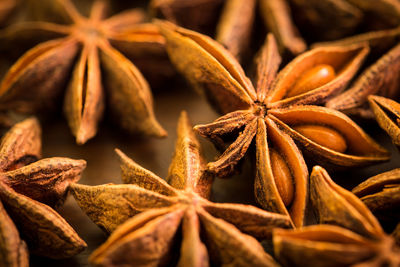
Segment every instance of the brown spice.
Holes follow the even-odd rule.
[[[386,131],[391,138],[393,143],[399,148],[400,146],[400,104],[393,100],[384,97],[371,95],[368,98],[371,108],[375,116],[375,118],[381,128]]]
[[[211,263],[220,266],[228,265],[241,266],[277,266],[276,262],[267,254],[255,238],[261,239],[270,237],[272,229],[276,227],[290,227],[290,220],[288,216],[267,212],[252,206],[239,204],[212,203],[206,199],[210,193],[212,179],[204,169],[204,163],[200,153],[200,148],[186,114],[182,113],[178,125],[178,137],[175,148],[175,152],[166,181],[138,165],[117,149],[121,162],[122,178],[126,185],[102,185],[96,186],[72,185],[72,192],[79,205],[92,220],[103,229],[112,233],[107,242],[95,251],[90,258],[91,263],[97,266],[122,265],[133,265],[138,266],[173,265],[176,245],[181,248],[177,266],[207,266]],[[182,242],[179,232],[181,224]]]
[[[0,247],[0,266],[28,266],[28,249],[24,241],[27,242],[29,249],[32,253],[56,259],[70,257],[81,252],[86,247],[85,243],[61,216],[49,206],[60,205],[64,200],[70,183],[77,181],[86,165],[85,161],[59,157],[40,159],[41,150],[40,127],[36,119],[30,118],[17,124],[2,138],[0,146],[0,234],[1,238]]]
[[[164,41],[154,26],[141,23],[145,15],[139,10],[129,10],[104,20],[106,9],[105,1],[96,1],[93,5],[89,18],[83,17],[69,0],[57,0],[52,3],[72,21],[72,25],[64,25],[47,22],[32,22],[16,25],[4,31],[1,36],[2,42],[8,44],[18,36],[22,38],[30,36],[27,32],[55,36],[60,38],[41,43],[24,54],[11,68],[0,85],[0,102],[3,109],[12,109],[24,112],[36,112],[40,110],[47,110],[55,104],[66,80],[70,75],[71,66],[74,65],[72,75],[67,88],[64,103],[64,110],[70,126],[78,144],[83,144],[97,133],[98,121],[102,118],[105,102],[105,94],[107,94],[110,110],[117,122],[125,129],[132,132],[138,132],[148,135],[161,137],[167,134],[154,118],[152,98],[148,84],[137,68],[124,56],[117,50],[122,46],[122,51],[133,50],[141,46],[143,54],[147,51],[158,51],[163,48]]]
[[[400,45],[397,43],[400,38],[400,28],[398,27],[389,30],[385,30],[356,35],[352,37],[341,40],[319,44],[316,46],[326,46],[337,45],[341,46],[352,45],[359,43],[369,43],[374,53],[379,55],[379,59],[365,69],[357,78],[346,91],[334,97],[327,102],[326,106],[352,115],[356,115],[367,118],[372,118],[373,115],[367,103],[368,95],[375,94],[390,98],[397,98],[400,94],[399,89],[400,74],[397,70],[400,66]]]
[[[288,266],[347,266],[351,265],[368,266],[400,266],[400,248],[396,246],[393,238],[385,234],[378,221],[361,201],[353,194],[334,183],[323,168],[315,166],[312,172],[310,180],[310,198],[319,220],[320,225],[309,226],[294,230],[277,229],[273,233],[274,250],[277,260],[281,263]]]
[[[342,90],[354,75],[369,50],[364,46],[330,47],[316,48],[297,57],[278,74],[280,59],[275,39],[269,34],[258,58],[256,89],[245,75],[238,62],[216,42],[206,36],[163,22],[157,22],[167,41],[167,50],[174,65],[190,82],[193,86],[206,95],[212,104],[220,111],[227,114],[209,124],[198,125],[194,128],[203,136],[224,147],[226,136],[238,134],[237,138],[216,161],[208,164],[208,170],[220,176],[231,175],[237,164],[244,156],[253,140],[256,146],[256,169],[255,192],[257,200],[265,209],[291,215],[294,225],[302,226],[307,195],[308,172],[300,150],[325,166],[340,167],[347,167],[365,165],[387,160],[389,154],[376,143],[352,121],[342,113],[318,106],[334,93]],[[288,92],[310,71],[321,64],[328,65],[334,68],[336,75],[332,80],[320,86],[293,96],[288,96]],[[294,199],[287,207],[281,197],[277,184],[289,184],[279,179],[289,180],[294,185],[293,196],[285,199]],[[286,175],[278,176],[279,168],[271,164],[271,148],[279,154],[290,171],[290,179]],[[320,138],[321,133],[333,139],[334,143],[331,147]],[[323,79],[318,72],[313,71],[311,81]],[[185,58],[181,56],[184,50]]]

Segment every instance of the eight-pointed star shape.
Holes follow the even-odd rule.
[[[159,49],[163,44],[163,39],[153,25],[143,24],[144,15],[139,10],[129,10],[104,20],[106,6],[104,1],[97,1],[93,4],[89,18],[83,17],[69,0],[56,0],[52,2],[61,15],[65,15],[73,24],[67,25],[39,21],[16,25],[5,30],[0,37],[4,46],[17,38],[34,39],[40,37],[50,36],[56,39],[41,43],[26,52],[10,69],[0,85],[0,102],[3,109],[12,109],[24,112],[35,112],[39,110],[46,110],[57,103],[56,98],[60,93],[68,77],[70,77],[64,101],[64,111],[77,143],[81,145],[96,134],[98,123],[103,114],[106,96],[108,100],[108,107],[117,122],[126,130],[159,137],[164,137],[166,133],[155,119],[151,93],[147,82],[135,65],[117,50],[125,51],[134,50],[140,47],[144,49],[143,53]],[[72,75],[71,68],[74,64]]]
[[[96,224],[108,232],[113,232],[107,241],[91,255],[90,261],[97,266],[123,265],[148,266],[170,265],[178,260],[178,266],[208,266],[210,262],[219,266],[276,266],[275,261],[264,250],[254,237],[262,239],[270,236],[273,228],[280,227],[289,228],[291,223],[288,216],[265,211],[249,205],[217,203],[212,203],[207,199],[211,189],[212,180],[208,173],[204,171],[203,160],[200,154],[200,145],[195,136],[186,114],[182,113],[178,125],[178,137],[172,162],[170,166],[167,182],[151,172],[141,167],[117,149],[121,162],[122,178],[126,185],[109,185],[90,186],[75,184],[71,186],[72,193],[79,205]],[[179,254],[173,249],[181,247],[179,261],[175,256]]]
[[[268,35],[258,57],[256,90],[235,58],[219,44],[207,36],[176,26],[171,23],[158,21],[158,25],[167,42],[167,51],[173,64],[189,81],[195,88],[204,93],[217,110],[225,114],[210,124],[198,125],[194,128],[203,136],[222,146],[234,137],[236,138],[216,161],[208,164],[208,170],[220,176],[227,176],[233,172],[238,162],[243,158],[252,142],[256,145],[256,168],[255,191],[256,199],[265,209],[284,214],[290,214],[295,226],[303,225],[304,213],[307,199],[308,173],[301,151],[318,163],[337,168],[365,165],[380,162],[388,159],[388,152],[374,141],[349,118],[340,112],[320,106],[327,98],[343,89],[353,76],[368,52],[368,48],[362,45],[316,48],[297,57],[278,73],[281,60],[273,34]],[[326,72],[332,74],[329,80],[321,83],[327,77]]]

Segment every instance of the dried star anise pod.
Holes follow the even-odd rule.
[[[219,42],[238,59],[242,57],[249,45],[256,11],[258,9],[268,30],[276,36],[279,48],[282,53],[288,51],[291,55],[296,55],[302,52],[306,49],[306,44],[299,34],[297,29],[291,19],[290,7],[285,0],[250,0],[246,1],[238,0],[226,0],[217,26],[215,39]],[[199,31],[197,27],[185,22],[190,21],[194,23],[200,20],[189,12],[184,12],[188,7],[187,1],[177,0],[170,1],[158,0],[154,0],[152,6],[154,10],[162,10],[165,18],[174,23],[186,28]],[[210,6],[209,1],[189,1],[206,6]],[[204,13],[196,9],[192,12],[202,17]],[[216,10],[216,5],[219,1],[213,5],[213,9]],[[181,18],[186,18],[183,22]],[[190,10],[192,6],[190,3]]]
[[[371,95],[368,98],[371,108],[375,116],[375,118],[381,128],[386,131],[391,138],[393,143],[400,149],[400,104],[393,100],[384,97]]]
[[[41,150],[40,127],[37,120],[33,118],[29,118],[13,126],[3,137],[0,144],[0,266],[28,266],[28,249],[32,253],[51,258],[67,258],[79,253],[86,247],[85,243],[65,220],[51,207],[62,203],[65,198],[70,183],[77,181],[86,165],[85,161],[59,157],[40,159]]]
[[[375,94],[391,98],[396,98],[400,96],[400,45],[398,42],[400,39],[400,27],[392,29],[367,33],[340,40],[319,44],[316,46],[328,46],[335,45],[342,46],[351,45],[368,42],[371,46],[373,50],[379,52],[384,51],[384,54],[382,55],[362,72],[347,90],[329,100],[326,104],[327,107],[342,111],[348,114],[356,115],[367,118],[372,118],[373,115],[367,103],[368,95]]]
[[[328,165],[346,167],[370,164],[388,159],[388,153],[377,144],[352,121],[342,113],[316,105],[321,103],[333,93],[341,90],[353,76],[368,51],[365,46],[317,48],[299,56],[290,63],[277,75],[280,59],[274,37],[269,34],[258,59],[256,91],[236,60],[216,42],[206,36],[165,23],[160,23],[161,32],[167,39],[167,49],[171,60],[193,85],[206,95],[212,104],[224,113],[228,113],[212,123],[194,127],[203,136],[209,138],[216,143],[223,144],[226,136],[233,135],[238,137],[216,161],[208,164],[208,170],[220,176],[226,176],[232,173],[240,159],[242,159],[252,142],[256,144],[256,169],[255,192],[257,200],[265,209],[286,214],[290,214],[295,225],[302,226],[307,193],[308,172],[300,150],[319,162]]]
[[[400,208],[400,169],[393,169],[395,170],[388,171],[369,178],[354,188],[353,188],[352,192],[363,201],[366,206],[383,222],[390,223],[400,223],[400,216],[399,212]],[[394,233],[398,243],[400,240],[397,231],[400,231],[397,229]]]
[[[164,40],[153,25],[145,24],[140,24],[144,17],[143,13],[137,10],[129,10],[104,20],[106,9],[105,1],[96,1],[93,5],[89,18],[83,17],[69,0],[57,0],[52,2],[73,22],[69,25],[55,24],[48,22],[31,22],[23,24],[19,24],[5,30],[1,36],[2,42],[8,44],[7,40],[30,37],[35,39],[37,35],[46,35],[59,38],[44,42],[36,46],[24,54],[11,68],[0,85],[0,101],[2,108],[12,109],[24,112],[35,112],[39,110],[46,110],[57,103],[56,98],[60,94],[64,84],[71,74],[71,68],[74,64],[71,78],[68,85],[64,102],[64,111],[77,143],[82,144],[95,135],[97,131],[98,122],[103,114],[106,94],[109,108],[115,119],[124,129],[149,135],[161,137],[167,134],[154,118],[152,98],[148,84],[137,68],[124,56],[117,49],[124,51],[134,50],[138,47],[156,50],[163,46]]]
[[[174,157],[170,166],[167,182],[137,164],[117,149],[121,161],[122,179],[127,184],[90,186],[76,184],[71,186],[73,194],[79,205],[92,220],[103,229],[112,233],[108,240],[91,255],[90,262],[96,266],[120,266],[124,265],[149,266],[172,265],[178,261],[178,266],[208,266],[210,262],[216,266],[276,266],[275,261],[264,250],[254,237],[262,239],[270,237],[272,229],[276,227],[290,227],[290,220],[288,216],[265,211],[249,205],[236,204],[214,203],[207,200],[211,188],[212,180],[208,173],[204,171],[204,164],[200,151],[200,145],[194,134],[186,113],[182,113],[178,125],[178,134]],[[180,259],[173,258],[177,253],[174,249],[180,246]]]
[[[288,0],[293,10],[294,20],[302,30],[302,33],[306,35],[307,39],[311,39],[315,41],[320,40],[333,40],[345,37],[355,33],[357,31],[366,31],[384,29],[396,26],[400,24],[400,2],[397,0]]]
[[[355,195],[334,183],[323,168],[315,166],[310,178],[310,198],[321,224],[302,228],[291,231],[278,229],[273,232],[274,253],[279,262],[286,266],[360,266],[400,266],[400,248],[396,246],[393,238],[385,234],[378,221],[363,203]]]

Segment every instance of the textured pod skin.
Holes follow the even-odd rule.
[[[79,253],[86,247],[85,243],[72,228],[51,206],[61,205],[65,199],[70,184],[77,181],[86,165],[86,161],[57,157],[41,159],[41,130],[38,121],[34,118],[29,118],[13,126],[2,138],[0,144],[0,215],[1,219],[0,226],[0,266],[29,266],[27,244],[30,252],[43,256],[57,259],[71,257]]]
[[[249,205],[220,203],[213,203],[207,200],[210,193],[212,178],[209,173],[205,171],[203,159],[200,153],[200,145],[189,122],[187,115],[182,112],[177,128],[178,136],[175,147],[175,151],[166,181],[140,166],[117,149],[121,164],[123,185],[108,185],[90,186],[76,184],[72,185],[72,193],[78,204],[95,223],[105,230],[112,233],[107,241],[91,255],[90,261],[94,266],[128,265],[145,266],[170,265],[177,261],[179,266],[207,266],[211,265],[226,266],[278,266],[271,256],[267,254],[257,240],[271,237],[272,230],[276,227],[288,228],[292,225],[289,216],[265,211]],[[180,246],[179,259],[175,256]]]
[[[176,26],[170,23],[158,21],[157,24],[166,39],[168,54],[178,70],[189,80],[191,84],[207,97],[215,108],[225,114],[212,123],[195,126],[195,130],[201,135],[212,140],[218,146],[227,147],[217,161],[208,163],[207,169],[221,177],[228,176],[234,172],[237,164],[244,156],[253,142],[256,147],[256,176],[254,189],[257,200],[265,209],[291,215],[294,225],[302,227],[308,191],[308,171],[301,152],[320,163],[333,168],[342,168],[366,165],[387,160],[389,155],[387,151],[375,142],[352,121],[342,113],[318,106],[324,103],[328,98],[344,89],[357,71],[368,52],[368,48],[364,45],[356,44],[343,47],[332,46],[313,49],[298,56],[278,73],[281,58],[278,51],[278,45],[273,36],[268,35],[256,61],[257,65],[257,81],[252,85],[237,61],[220,45],[208,37]],[[336,139],[342,141],[342,145],[336,150],[314,141],[294,129],[305,125],[316,128],[326,126],[334,132]],[[271,165],[270,149],[279,153],[291,173],[291,178],[279,177]],[[287,195],[283,200],[278,188],[288,180],[294,184],[294,197],[292,205],[285,205]],[[291,96],[289,91],[306,76],[308,81],[315,84],[316,88],[309,87],[301,93]],[[308,72],[320,65],[332,67],[334,75],[330,75],[329,80],[323,81],[324,77],[313,71],[309,76]],[[226,136],[237,135],[237,139],[231,143],[226,144]],[[187,56],[182,58],[182,52]]]
[[[65,88],[64,109],[65,116],[78,144],[83,144],[96,135],[99,121],[102,119],[106,102],[116,122],[125,130],[150,136],[163,137],[167,134],[154,117],[152,97],[149,86],[142,74],[128,58],[136,58],[140,54],[142,58],[150,55],[165,62],[164,40],[153,25],[142,23],[145,17],[140,10],[130,10],[106,19],[107,6],[104,1],[94,1],[88,19],[79,13],[72,2],[68,0],[57,0],[44,3],[43,14],[39,16],[44,21],[40,21],[12,26],[0,33],[0,49],[7,51],[13,48],[11,44],[20,43],[39,43],[24,54],[10,69],[0,85],[0,101],[2,108],[28,113],[42,112],[54,109]],[[65,18],[69,24],[57,24],[45,21],[56,13],[61,18]],[[147,65],[151,65],[150,59]],[[41,43],[42,39],[47,40]]]

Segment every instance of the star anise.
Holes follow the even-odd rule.
[[[237,138],[216,161],[208,164],[208,170],[222,176],[226,176],[233,172],[239,160],[243,158],[253,139],[256,147],[256,169],[255,192],[258,201],[265,209],[286,214],[290,214],[295,225],[302,226],[307,194],[308,172],[300,150],[318,162],[335,167],[346,167],[364,165],[378,162],[389,159],[387,152],[376,143],[351,120],[343,114],[334,110],[318,106],[329,96],[345,87],[352,77],[369,50],[364,46],[317,48],[298,56],[277,75],[280,59],[274,37],[269,34],[258,58],[256,91],[236,60],[216,42],[206,36],[165,23],[159,22],[161,33],[166,37],[168,54],[177,69],[197,88],[204,93],[216,108],[226,114],[212,123],[194,127],[200,134],[221,145],[234,134]]]
[[[306,44],[299,34],[297,29],[292,21],[290,8],[286,0],[249,0],[245,1],[239,0],[226,0],[217,26],[215,39],[226,47],[235,57],[239,59],[243,57],[248,47],[251,37],[256,10],[258,9],[268,30],[275,35],[281,52],[288,52],[292,55],[296,55],[302,52],[306,49]],[[193,27],[192,24],[202,20],[198,19],[186,10],[192,8],[192,4],[188,5],[188,1],[176,0],[171,1],[157,0],[153,0],[151,5],[152,9],[158,11],[163,14],[166,19],[187,28],[198,31],[198,27]],[[190,3],[195,2],[199,5],[210,8],[211,2],[215,11],[216,7],[219,1],[190,1]],[[211,12],[201,12],[194,8],[196,13],[203,17],[203,13],[207,13],[209,17]],[[193,23],[187,23],[188,20]]]
[[[310,178],[310,198],[319,218],[320,225],[310,226],[294,230],[277,230],[273,232],[274,252],[280,263],[287,266],[371,266],[400,266],[400,248],[396,246],[393,238],[385,234],[378,221],[363,203],[355,195],[334,183],[323,168],[315,166]]]
[[[398,232],[400,225],[400,217],[399,213],[400,205],[400,169],[393,169],[395,170],[388,171],[369,178],[354,188],[353,188],[352,192],[363,201],[364,204],[383,222],[390,225],[394,223],[399,225],[393,234],[399,245],[400,243],[400,237]]]
[[[375,116],[375,118],[381,128],[386,131],[391,138],[393,143],[400,149],[400,104],[393,100],[384,97],[371,95],[368,98],[371,108]]]
[[[3,136],[0,145],[0,256],[0,266],[28,266],[28,249],[24,241],[27,242],[29,249],[32,253],[52,258],[63,258],[70,257],[80,252],[86,247],[85,243],[65,220],[51,207],[62,203],[65,198],[69,183],[77,181],[86,165],[85,161],[59,157],[40,159],[41,150],[40,127],[36,119],[30,118],[17,124]]]
[[[211,187],[212,180],[208,173],[204,171],[204,163],[200,153],[200,145],[194,134],[186,113],[182,113],[178,125],[178,136],[175,148],[175,153],[169,171],[167,182],[137,164],[117,149],[121,161],[122,179],[127,184],[121,185],[108,184],[96,186],[72,185],[72,192],[79,205],[92,220],[103,229],[112,233],[107,242],[95,251],[90,258],[91,263],[97,266],[124,265],[147,266],[171,265],[178,260],[178,266],[208,266],[210,261],[217,266],[276,266],[275,261],[264,250],[254,237],[259,238],[270,237],[272,229],[276,227],[290,227],[290,220],[288,216],[265,211],[249,205],[236,204],[214,203],[207,200]],[[180,245],[179,260],[173,257],[177,252],[173,249]],[[182,234],[178,233],[181,225]]]
[[[64,111],[72,131],[76,138],[77,143],[82,144],[95,135],[97,131],[97,125],[103,114],[105,98],[107,94],[109,108],[115,119],[122,127],[132,132],[138,132],[159,137],[167,135],[154,117],[152,98],[148,84],[137,68],[124,56],[117,49],[124,51],[133,50],[138,47],[157,50],[164,42],[154,26],[147,24],[140,24],[144,18],[143,13],[137,10],[127,11],[103,20],[106,9],[105,1],[96,1],[93,5],[89,18],[83,17],[69,0],[57,0],[52,3],[72,21],[72,25],[64,25],[47,22],[32,22],[17,25],[5,30],[2,34],[3,44],[6,45],[19,36],[23,39],[36,38],[36,35],[43,36],[60,37],[40,44],[27,52],[12,66],[0,85],[0,102],[3,109],[13,109],[25,112],[35,112],[39,110],[46,110],[57,103],[56,98],[60,94],[64,84],[71,74],[71,66],[75,65],[67,88],[64,104]]]
[[[375,94],[391,98],[396,98],[400,96],[400,46],[398,42],[400,39],[400,27],[392,29],[380,31],[370,32],[341,40],[319,44],[317,46],[326,46],[337,45],[341,46],[352,45],[359,43],[364,43],[368,42],[376,53],[381,56],[372,64],[365,69],[352,84],[349,89],[329,100],[326,104],[327,107],[336,109],[349,114],[356,115],[367,118],[374,117],[367,103],[368,95]]]
[[[374,30],[385,29],[394,27],[400,24],[400,4],[398,0],[288,0],[292,7],[294,20],[305,36],[310,40],[318,41],[325,40],[334,40],[355,34],[357,32],[364,32]]]

